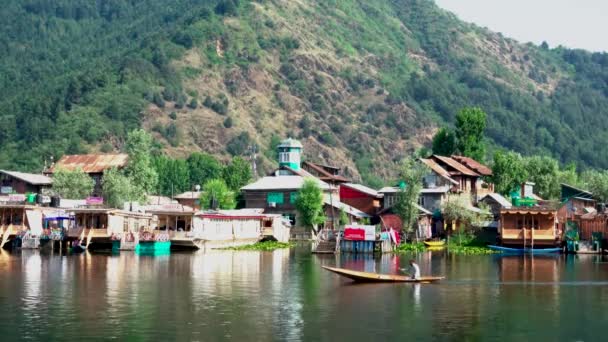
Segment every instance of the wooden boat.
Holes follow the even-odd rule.
[[[424,241],[424,244],[428,247],[443,247],[445,244],[445,240],[438,240],[436,241]]]
[[[489,245],[488,248],[493,249],[491,250],[499,251],[503,253],[516,254],[543,254],[558,253],[563,250],[560,248],[513,248],[493,245]]]
[[[415,280],[408,276],[398,275],[381,274],[375,273],[356,271],[341,268],[337,268],[322,266],[325,269],[329,271],[350,279],[356,282],[395,282],[418,283],[430,283],[439,281],[446,278],[444,277],[421,277],[421,279]]]

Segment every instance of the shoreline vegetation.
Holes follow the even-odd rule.
[[[223,250],[246,251],[273,251],[279,249],[291,248],[295,246],[294,242],[285,243],[274,241],[264,241],[248,245],[222,248],[219,248],[219,250]]]
[[[483,255],[500,253],[487,247],[486,244],[478,240],[471,236],[460,236],[455,235],[446,243],[442,250],[447,250],[449,253],[463,255]],[[423,242],[410,242],[398,245],[393,253],[402,254],[400,253],[422,252],[426,250],[433,250],[433,248],[427,248]]]

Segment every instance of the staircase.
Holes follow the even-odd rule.
[[[316,238],[313,242],[312,247],[312,253],[317,254],[333,254],[337,252],[339,244],[336,237],[335,233],[331,230],[327,229],[323,229]]]

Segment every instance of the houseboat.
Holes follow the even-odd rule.
[[[5,248],[19,247],[28,248],[38,248],[40,245],[40,239],[43,234],[43,218],[46,212],[52,210],[51,208],[40,207],[35,205],[7,203],[0,203],[0,230],[1,234],[0,247]]]
[[[557,209],[555,205],[547,204],[539,205],[535,204],[528,207],[522,206],[514,206],[510,208],[504,208],[500,210],[499,243],[503,246],[517,248],[542,248],[557,247],[561,245],[560,233],[557,226]]]
[[[152,215],[144,213],[116,209],[102,208],[77,208],[70,210],[74,216],[74,226],[69,229],[66,239],[71,242],[89,249],[108,249],[117,247],[114,241],[128,242],[129,237],[137,234],[147,228],[151,227]]]
[[[251,244],[259,241],[263,239],[271,239],[283,242],[288,242],[290,234],[290,224],[288,220],[277,214],[263,214],[261,209],[242,209],[240,210],[228,210],[201,212],[195,214],[194,216],[191,235],[187,236],[181,242],[183,246],[191,246],[191,248],[208,249],[239,246]]]
[[[146,207],[145,211],[153,216],[153,225],[155,228],[152,233],[156,236],[160,237],[166,235],[170,243],[171,249],[197,249],[192,229],[195,210],[191,207],[177,203],[168,203],[159,205],[151,205]]]

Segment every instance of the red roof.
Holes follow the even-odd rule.
[[[79,168],[86,173],[101,173],[113,167],[122,168],[127,165],[128,158],[128,154],[88,154],[84,155],[65,155],[52,167],[46,172],[53,173],[55,169],[60,168],[71,170]]]
[[[492,174],[492,170],[488,167],[482,164],[471,158],[463,156],[452,156],[452,158],[471,169],[484,176],[491,176]]]

